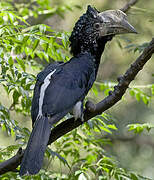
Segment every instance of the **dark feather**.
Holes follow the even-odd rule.
[[[47,117],[38,117],[35,123],[34,129],[33,130],[30,136],[30,140],[28,141],[27,148],[26,148],[20,169],[20,174],[21,176],[25,174],[34,174],[38,173],[42,166],[44,155],[50,134],[51,130],[51,126],[48,121]]]

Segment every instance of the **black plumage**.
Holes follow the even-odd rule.
[[[54,68],[56,69],[55,73],[51,76],[50,83],[45,93],[43,107],[43,113],[44,115],[49,117],[50,115],[50,123],[53,124],[57,121],[57,117],[61,117],[61,113],[62,115],[65,111],[65,115],[72,110],[73,106],[79,101],[82,101],[88,92],[92,85],[95,79],[96,75],[95,68],[95,64],[93,61],[93,57],[92,57],[87,53],[80,54],[80,55],[73,58],[69,61],[66,63],[48,66],[45,70],[38,74],[37,81],[34,92],[34,97],[32,103],[32,107],[31,111],[33,123],[34,123],[37,118],[38,112],[38,108],[40,92],[40,87],[44,80],[47,74],[48,74],[54,70]],[[54,116],[56,116],[56,121],[54,117]]]
[[[29,174],[34,174],[38,173],[42,165],[43,158],[50,134],[50,129],[52,126],[54,124],[64,117],[67,113],[73,110],[76,119],[83,118],[83,106],[82,104],[86,95],[91,88],[96,78],[101,56],[107,41],[111,40],[116,33],[109,33],[108,29],[103,30],[104,27],[112,28],[104,24],[105,22],[104,17],[106,17],[106,14],[101,15],[97,10],[92,8],[89,5],[87,11],[83,16],[82,15],[76,24],[70,37],[71,47],[71,53],[75,56],[65,63],[57,63],[48,65],[43,71],[38,74],[33,96],[31,112],[32,119],[33,125],[33,130],[28,143],[22,162],[20,170],[20,175]],[[115,16],[119,16],[118,12]],[[120,11],[121,15],[123,13]]]

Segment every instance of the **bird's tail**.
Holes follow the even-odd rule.
[[[35,125],[33,129],[25,151],[24,156],[22,160],[20,169],[20,173],[19,173],[21,176],[25,174],[26,175],[30,174],[30,175],[38,173],[42,166],[44,155],[49,138],[51,130],[51,126],[48,121],[48,118],[43,116],[39,117],[38,117],[35,123]]]

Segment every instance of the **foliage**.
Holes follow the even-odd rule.
[[[7,97],[10,101],[9,106],[5,106],[1,101],[0,108],[0,128],[10,136],[15,137],[16,141],[16,145],[12,145],[0,150],[0,161],[3,161],[14,155],[17,150],[27,142],[30,132],[27,128],[20,127],[18,121],[11,115],[12,111],[29,117],[30,112],[32,93],[34,87],[36,74],[42,69],[45,64],[55,61],[68,61],[70,57],[69,50],[69,43],[68,38],[71,33],[65,32],[57,32],[53,30],[48,26],[43,24],[31,25],[28,22],[29,18],[33,17],[37,18],[41,15],[47,15],[49,16],[57,14],[63,17],[64,12],[71,9],[68,5],[54,4],[50,7],[50,0],[37,1],[30,1],[27,3],[15,3],[14,6],[8,1],[4,1],[0,2],[0,64],[1,68],[0,77],[0,88],[5,90]],[[31,177],[19,177],[18,173],[12,172],[7,173],[0,176],[0,179],[50,179],[73,179],[84,180],[89,179],[110,180],[114,179],[119,180],[125,179],[130,180],[137,180],[148,179],[141,176],[136,173],[131,172],[120,167],[119,163],[105,150],[104,146],[111,143],[110,138],[104,138],[118,129],[115,124],[115,121],[112,116],[104,112],[103,114],[94,118],[83,125],[57,140],[52,146],[47,148],[46,154],[47,160],[44,170],[41,170],[39,174]],[[143,101],[146,105],[150,102],[154,95],[154,84],[150,85],[147,85],[148,92],[143,91],[142,87],[133,86],[128,89],[131,96],[136,98],[137,101]],[[109,91],[113,90],[115,83],[111,82],[96,82],[92,90],[97,98],[100,92],[104,92],[104,96],[108,95]],[[141,132],[145,129],[149,130],[154,127],[147,123],[145,124],[132,124],[128,126],[129,130],[133,130],[137,133]],[[141,52],[146,45],[145,43],[141,45],[130,45],[126,47],[127,49]],[[59,164],[58,172],[50,167],[53,163]]]
[[[143,123],[145,124],[130,124],[128,125],[129,131],[134,131],[136,133],[140,133],[144,130],[147,130],[149,132],[153,127],[154,129],[154,125],[147,123]]]
[[[30,73],[33,69],[37,70],[39,64],[35,60],[38,56],[40,59],[44,59],[48,62],[52,60],[59,60],[66,61],[69,57],[64,53],[68,47],[68,33],[64,32],[60,33],[55,32],[47,26],[42,24],[38,25],[31,26],[22,18],[11,11],[3,10],[0,14],[0,23],[1,21],[0,30],[0,56],[1,72],[0,79],[1,85],[5,90],[12,102],[9,108],[1,106],[1,123],[8,131],[8,119],[9,121],[11,132],[13,131],[12,126],[16,124],[16,121],[11,121],[10,119],[9,112],[13,110],[17,112],[21,112],[27,116],[30,112],[32,92],[34,86],[35,80],[35,75]],[[25,24],[20,26],[20,20],[23,20]],[[62,44],[57,43],[57,39],[61,40]],[[14,126],[14,130],[16,129]],[[48,34],[45,33],[48,32]]]
[[[3,9],[4,10],[15,10],[17,15],[22,16],[24,19],[25,20],[29,19],[31,17],[38,18],[38,16],[44,15],[48,17],[53,15],[57,14],[62,17],[63,17],[65,11],[70,10],[72,10],[70,6],[67,4],[50,3],[52,2],[49,0],[30,0],[26,1],[26,4],[23,0],[23,2],[17,1],[15,3],[9,3],[12,1],[9,1],[11,0],[1,1],[0,5]],[[13,4],[13,6],[11,5]]]
[[[148,85],[134,86],[130,86],[130,88],[128,88],[129,93],[132,97],[136,97],[135,98],[138,102],[142,100],[144,104],[148,105],[148,104],[152,99],[154,95],[154,84],[150,84]],[[103,92],[106,97],[108,95],[110,91],[112,91],[114,87],[116,84],[117,83],[109,82],[105,82],[103,83],[99,82],[95,82],[95,84],[93,88],[93,91],[96,96],[97,96],[99,91]],[[146,89],[148,90],[147,92],[142,89]]]

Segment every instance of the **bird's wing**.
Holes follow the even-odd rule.
[[[38,79],[35,87],[33,100],[32,105],[32,115],[33,123],[40,112],[44,115],[48,115],[53,116],[60,113],[65,114],[70,111],[73,107],[78,101],[83,100],[88,91],[91,87],[89,87],[89,84],[93,84],[94,78],[90,78],[94,74],[93,67],[93,63],[89,64],[87,63],[80,58],[76,59],[74,57],[74,59],[68,62],[68,63],[52,66],[46,70],[46,69],[43,71],[38,75]]]

